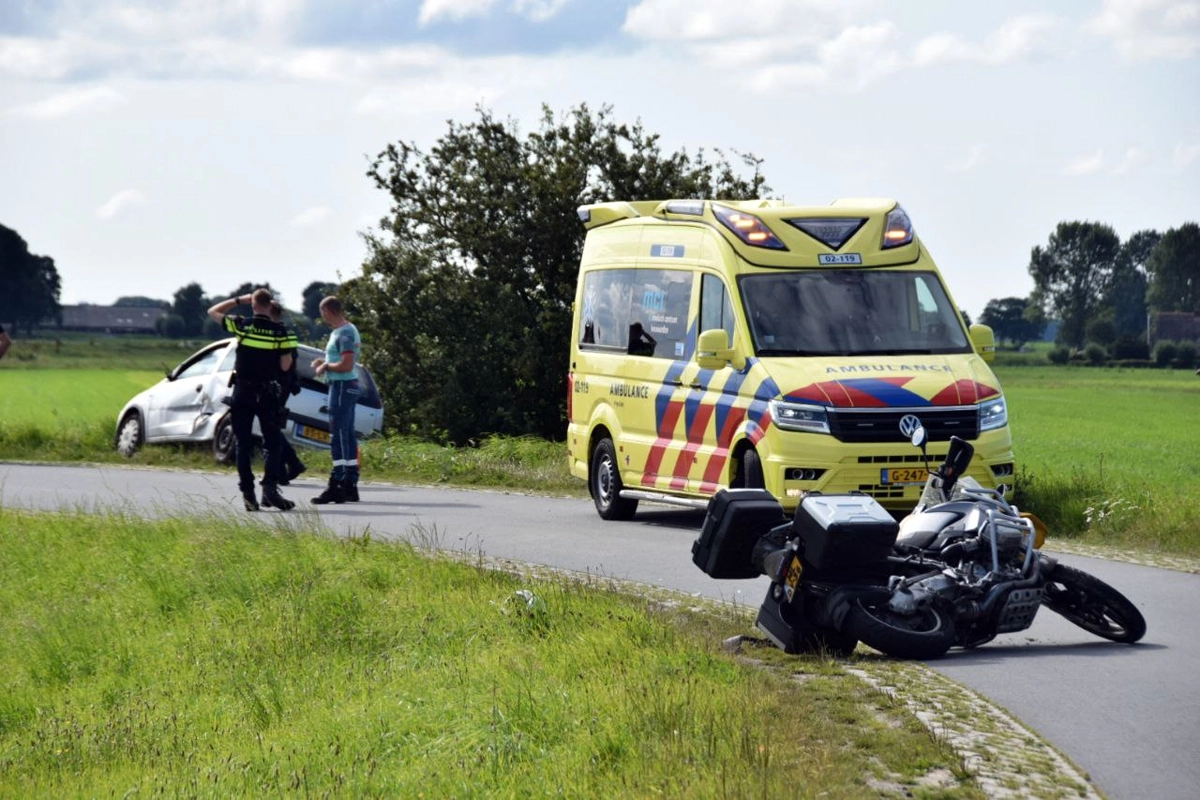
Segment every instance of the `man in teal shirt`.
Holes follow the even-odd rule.
[[[315,359],[312,364],[317,377],[324,376],[328,385],[328,402],[331,436],[332,471],[327,488],[312,500],[314,504],[357,502],[359,498],[357,486],[359,477],[358,448],[355,427],[355,409],[362,392],[358,376],[357,364],[361,348],[361,338],[357,329],[346,317],[341,301],[335,295],[322,299],[319,307],[322,319],[332,329],[326,348],[325,359]]]

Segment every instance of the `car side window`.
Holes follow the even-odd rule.
[[[225,354],[225,349],[217,348],[205,352],[193,361],[185,365],[176,373],[175,378],[177,380],[209,375],[215,370],[220,360]]]

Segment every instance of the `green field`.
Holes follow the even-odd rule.
[[[162,373],[139,370],[129,371],[85,368],[72,369],[16,370],[0,374],[0,386],[4,386],[0,398],[0,420],[6,425],[34,424],[67,428],[89,425],[101,418],[115,429],[117,415],[126,402],[139,392],[155,383],[162,377]]]
[[[1009,404],[1018,468],[1018,502],[1048,521],[1053,535],[1084,536],[1092,541],[1153,551],[1200,554],[1200,513],[1194,500],[1200,495],[1196,456],[1200,451],[1200,378],[1191,372],[1110,368],[1005,366],[997,370]]]
[[[1045,519],[1055,537],[1081,538],[1092,543],[1195,556],[1200,554],[1200,476],[1194,455],[1200,452],[1200,378],[1189,371],[1001,364],[996,370],[1008,400],[1018,466],[1017,503]],[[117,415],[127,400],[192,351],[192,344],[143,342],[122,339],[114,346],[75,341],[56,350],[52,344],[41,342],[36,356],[15,367],[7,358],[0,366],[0,458],[123,462],[111,448]],[[586,487],[568,476],[559,444],[524,440],[492,440],[477,448],[448,448],[389,436],[363,446],[364,474],[375,479],[489,486],[585,495]],[[206,448],[147,447],[134,458],[136,464],[185,464],[191,467],[213,467]],[[315,452],[306,457],[315,475],[327,467],[327,453]]]

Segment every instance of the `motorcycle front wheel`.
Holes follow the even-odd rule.
[[[923,660],[938,658],[946,653],[955,642],[955,629],[950,613],[939,606],[930,606],[904,615],[889,608],[887,596],[857,598],[852,604],[846,622],[846,632],[873,648],[896,658]]]
[[[1139,610],[1121,593],[1097,577],[1059,563],[1049,574],[1044,590],[1042,604],[1074,624],[1093,634],[1115,642],[1132,644],[1141,639],[1146,631],[1146,622]]]

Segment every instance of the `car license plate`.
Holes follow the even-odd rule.
[[[928,479],[928,470],[923,467],[917,468],[886,468],[881,470],[881,484],[888,485],[923,484]]]
[[[328,445],[331,441],[331,434],[323,430],[304,425],[296,425],[296,437],[322,442]]]
[[[802,566],[799,556],[793,556],[785,578],[785,593],[788,602],[791,602],[794,595],[802,574]]]

